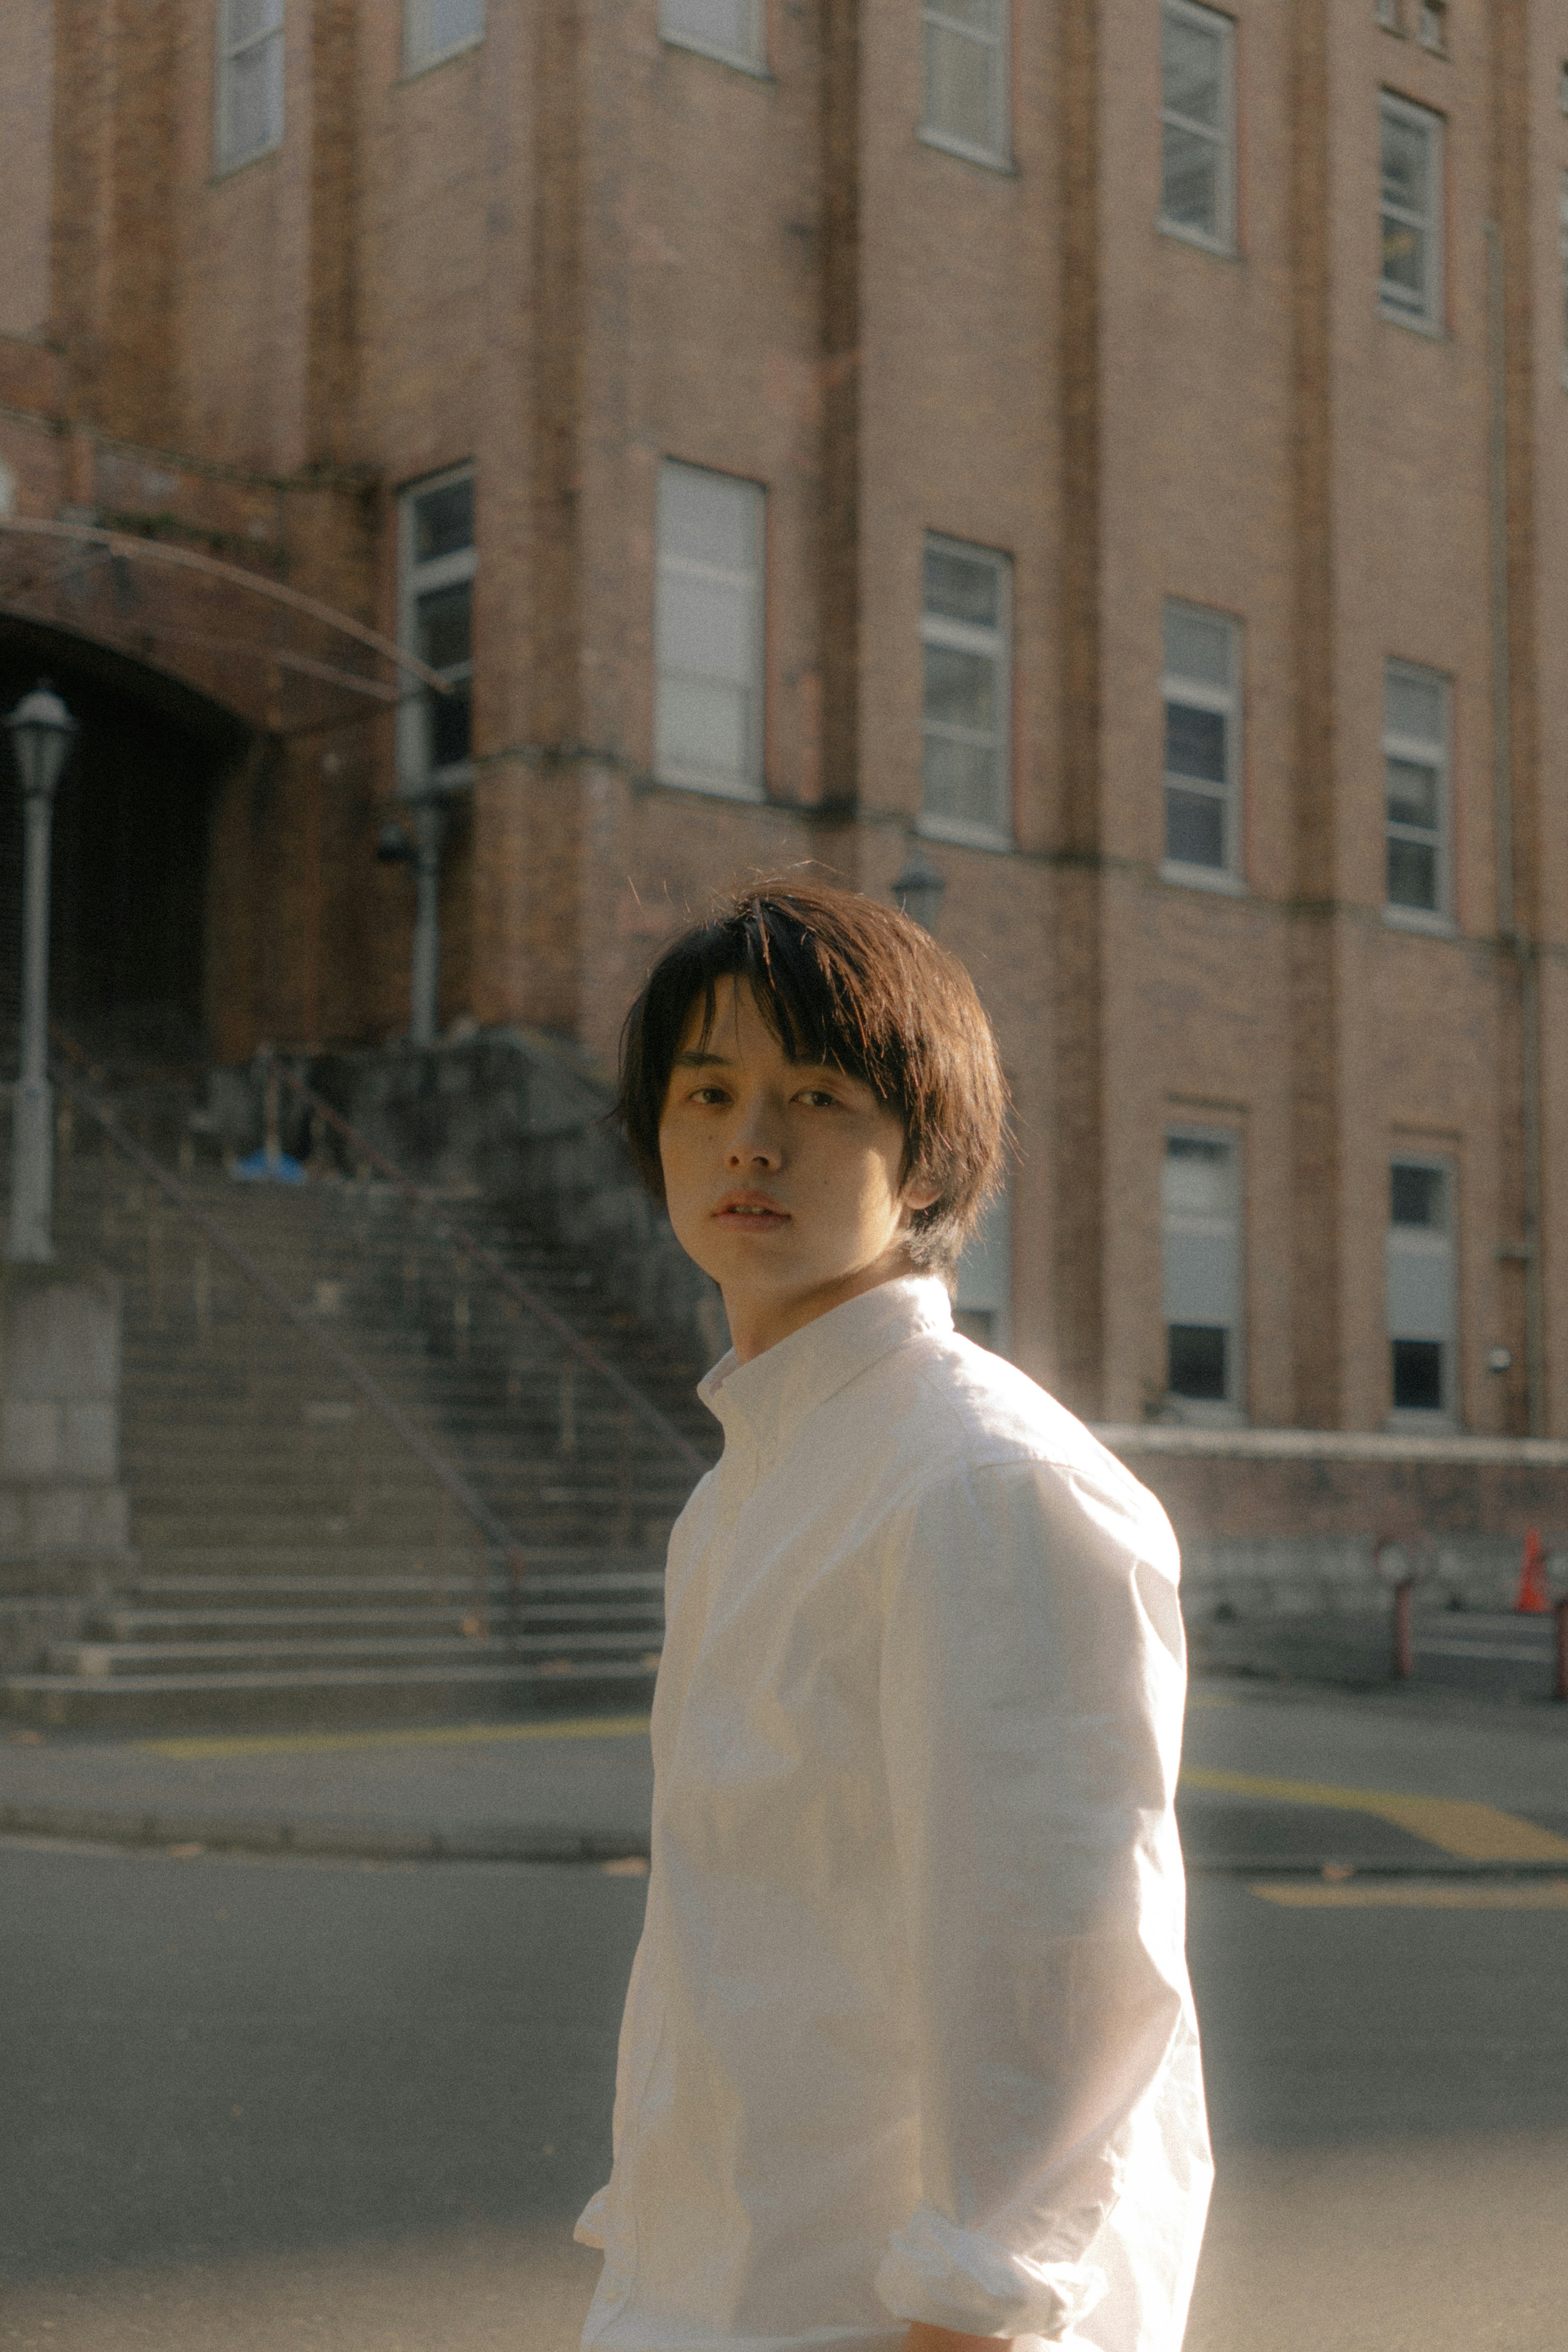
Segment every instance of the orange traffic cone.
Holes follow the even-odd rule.
[[[1523,1552],[1520,1582],[1514,1607],[1517,1613],[1549,1614],[1552,1603],[1545,1575],[1545,1557],[1539,1530],[1532,1527],[1528,1529]]]

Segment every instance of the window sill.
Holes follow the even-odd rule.
[[[1431,938],[1450,939],[1458,937],[1458,928],[1451,918],[1439,912],[1386,904],[1382,912],[1385,927]]]
[[[681,34],[660,29],[659,38],[662,45],[718,63],[757,80],[771,83],[777,79],[765,61],[759,61]]]
[[[763,806],[768,804],[768,793],[763,786],[747,782],[715,781],[673,772],[661,772],[655,769],[652,779],[660,787],[700,793],[706,798],[718,798],[742,805]]]
[[[973,145],[967,142],[925,125],[917,126],[916,137],[921,144],[1003,176],[1019,176],[1018,165],[1009,155]]]
[[[1193,1427],[1238,1428],[1248,1426],[1245,1414],[1239,1407],[1228,1402],[1195,1400],[1167,1392],[1162,1401],[1160,1417],[1164,1423]]]
[[[1445,341],[1448,340],[1447,328],[1443,321],[1423,318],[1394,307],[1380,299],[1378,308],[1381,320],[1397,326],[1435,341]]]
[[[1214,257],[1238,261],[1242,257],[1233,238],[1218,238],[1160,216],[1156,220],[1156,229],[1161,236],[1207,253]]]
[[[418,61],[405,61],[399,81],[404,83],[418,79],[439,67],[468,55],[483,46],[485,37],[482,31]]]
[[[1385,1415],[1384,1428],[1391,1433],[1459,1434],[1461,1426],[1458,1420],[1451,1412],[1394,1408]]]
[[[1016,846],[1014,840],[998,830],[936,815],[923,814],[915,818],[915,830],[918,836],[997,854],[1011,854]]]
[[[1159,866],[1159,879],[1177,887],[1197,889],[1239,898],[1250,896],[1245,879],[1227,868],[1212,868],[1189,865],[1166,859]]]
[[[256,164],[276,156],[282,152],[284,141],[280,139],[235,158],[214,162],[210,176],[209,184],[225,182]]]

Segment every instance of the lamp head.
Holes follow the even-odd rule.
[[[43,679],[24,698],[5,721],[12,744],[23,795],[27,798],[51,799],[79,727],[47,679]]]

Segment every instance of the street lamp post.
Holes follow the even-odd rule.
[[[47,1071],[49,882],[51,823],[55,792],[78,729],[68,710],[47,680],[42,680],[5,719],[25,804],[25,851],[22,1016],[20,1073],[14,1098],[11,1199],[6,1255],[12,1262],[46,1263],[52,1260],[53,1107]]]
[[[443,795],[434,790],[408,797],[413,835],[401,824],[391,820],[382,826],[376,855],[384,863],[405,863],[413,868],[415,885],[415,915],[412,960],[410,1041],[418,1047],[434,1044],[439,1027],[440,936],[440,887],[442,855],[448,814]]]

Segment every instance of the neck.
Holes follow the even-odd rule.
[[[736,1356],[740,1363],[747,1363],[787,1337],[840,1306],[883,1284],[919,1272],[903,1244],[851,1273],[799,1292],[737,1295],[727,1288],[722,1292]]]

